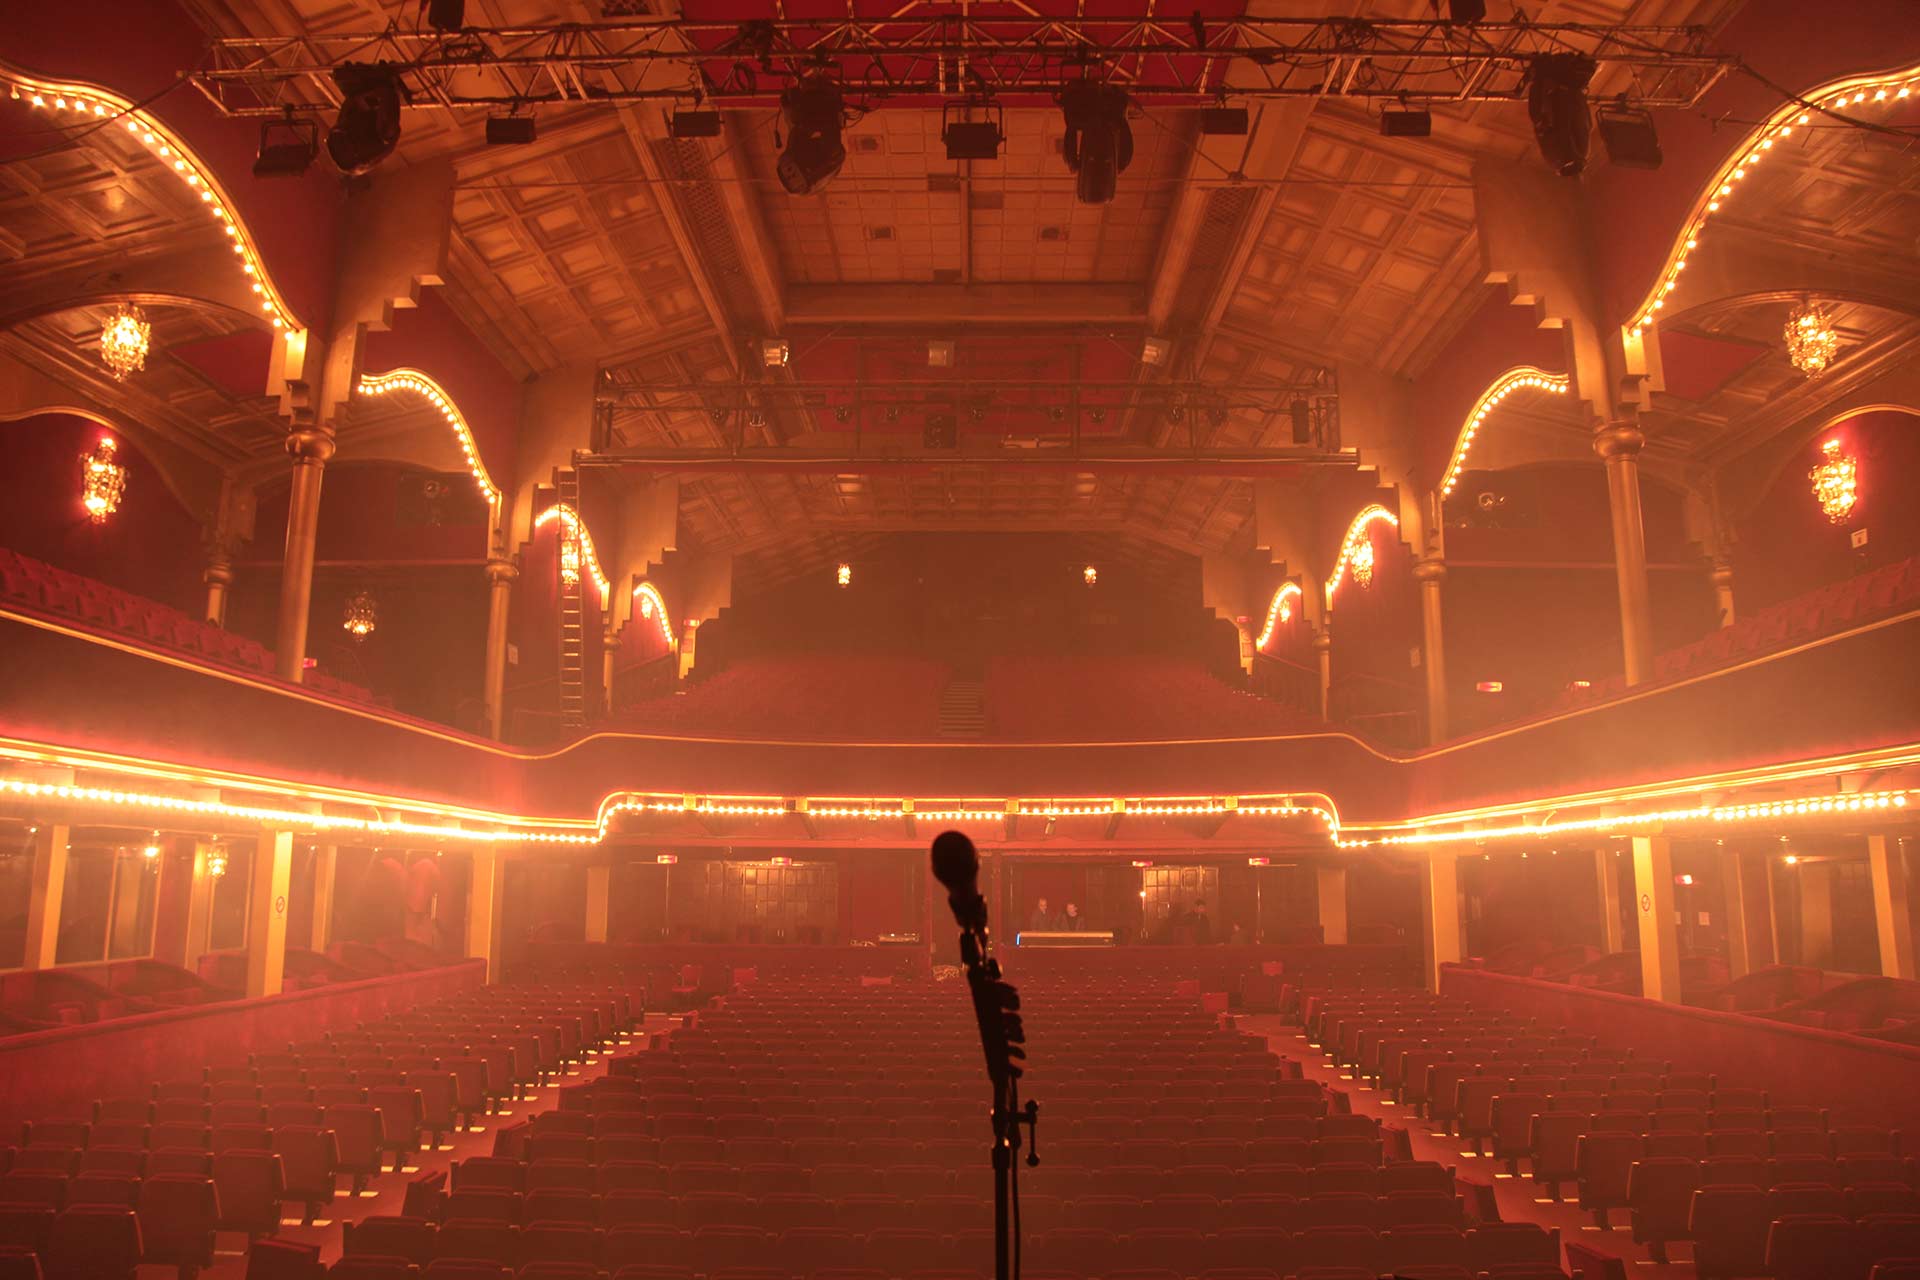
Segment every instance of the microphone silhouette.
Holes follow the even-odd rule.
[[[936,836],[931,849],[932,874],[948,891],[949,904],[960,927],[969,931],[984,931],[987,924],[986,904],[978,890],[979,857],[971,840],[960,831],[946,831]]]

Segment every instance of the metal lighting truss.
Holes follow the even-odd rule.
[[[244,36],[217,39],[194,82],[225,114],[258,117],[331,109],[340,99],[330,73],[345,63],[385,63],[399,72],[406,107],[498,109],[658,99],[770,105],[802,71],[829,68],[863,106],[901,98],[923,102],[966,95],[1049,102],[1067,84],[1090,77],[1115,83],[1143,101],[1334,97],[1415,105],[1525,99],[1531,61],[1542,53],[1582,54],[1597,62],[1606,95],[1644,106],[1691,106],[1738,61],[1716,50],[1701,26],[1315,18],[1195,18],[1048,17],[1013,11],[1006,16],[901,16],[861,20],[756,20],[743,23],[677,19],[436,31],[390,29],[371,33]]]

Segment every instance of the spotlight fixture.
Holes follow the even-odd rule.
[[[346,63],[334,69],[332,77],[345,96],[335,123],[327,135],[327,150],[332,161],[343,174],[356,175],[368,172],[392,153],[400,135],[401,89],[398,71],[389,64]]]
[[[1805,299],[1791,311],[1785,326],[1784,335],[1790,360],[1797,369],[1810,377],[1816,377],[1825,372],[1837,355],[1839,336],[1826,309],[1810,299]]]
[[[91,452],[81,455],[82,479],[82,504],[93,524],[102,524],[116,512],[125,489],[127,469],[116,461],[117,444],[113,436],[103,435]]]
[[[762,365],[767,368],[785,368],[790,360],[790,344],[783,338],[767,338],[760,342],[760,356]]]
[[[1199,131],[1202,135],[1217,136],[1246,136],[1249,131],[1249,113],[1245,107],[1203,107],[1199,113]]]
[[[788,132],[786,144],[775,166],[781,183],[790,194],[803,195],[816,191],[839,171],[847,155],[842,140],[843,98],[840,86],[825,72],[812,72],[782,94],[782,108]]]
[[[1003,114],[999,107],[989,104],[983,109],[989,118],[981,120],[952,119],[954,111],[971,113],[973,103],[948,103],[942,107],[942,139],[945,145],[947,158],[954,161],[989,161],[997,159],[1004,141]]]
[[[1484,20],[1486,13],[1486,0],[1448,0],[1448,21],[1457,24],[1473,24]]]
[[[150,346],[151,325],[142,309],[137,304],[127,303],[116,306],[103,327],[100,339],[101,358],[116,381],[124,381],[132,374],[143,370]]]
[[[721,114],[713,110],[694,110],[690,111],[676,111],[669,119],[669,136],[676,139],[713,138],[722,136],[723,126]]]
[[[1530,61],[1528,109],[1538,145],[1547,164],[1562,177],[1576,177],[1585,169],[1590,143],[1591,118],[1585,94],[1597,66],[1593,59],[1583,54],[1555,53],[1537,55]]]
[[[319,151],[318,126],[313,121],[293,119],[290,112],[288,119],[263,122],[253,172],[256,178],[300,177],[309,169]]]
[[[500,117],[490,117],[486,123],[486,141],[489,146],[516,145],[528,145],[536,140],[537,126],[534,116],[513,115]]]
[[[1596,115],[1596,123],[1610,164],[1616,167],[1652,170],[1661,168],[1663,156],[1651,114],[1644,109],[1617,104],[1600,108]]]
[[[438,31],[447,32],[460,31],[465,25],[465,0],[427,0],[427,21],[429,26]]]
[[[1432,131],[1432,115],[1428,110],[1406,107],[1383,108],[1380,120],[1380,134],[1387,137],[1429,137]]]
[[[357,641],[363,640],[377,629],[378,614],[376,601],[365,589],[355,592],[347,601],[344,609],[342,627]]]
[[[852,569],[850,563],[842,562],[836,566],[836,585],[843,589],[850,585],[852,578]]]
[[[1084,78],[1068,86],[1059,97],[1067,125],[1061,148],[1067,165],[1076,175],[1076,196],[1082,204],[1104,204],[1114,199],[1119,174],[1125,171],[1133,158],[1134,141],[1126,116],[1131,100],[1119,87]]]

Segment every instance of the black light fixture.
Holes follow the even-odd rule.
[[[1074,82],[1060,95],[1066,126],[1062,147],[1067,166],[1076,174],[1076,195],[1081,203],[1104,204],[1114,199],[1119,174],[1129,166],[1135,146],[1126,114],[1131,101],[1123,89],[1099,81],[1084,79]]]
[[[1201,134],[1215,136],[1246,136],[1249,131],[1249,113],[1245,107],[1233,107],[1218,106],[1202,108],[1199,113],[1199,130]]]
[[[1428,110],[1401,106],[1383,108],[1380,120],[1380,133],[1387,137],[1429,137],[1432,131],[1432,117]]]
[[[723,130],[723,124],[720,112],[713,110],[692,110],[688,111],[677,111],[669,118],[669,136],[678,139],[705,138],[721,137]]]
[[[285,120],[263,122],[261,127],[260,141],[253,170],[255,178],[299,177],[307,171],[317,156],[319,144],[317,124],[309,120],[296,120],[290,113]]]
[[[1292,441],[1295,445],[1306,445],[1312,443],[1311,425],[1311,409],[1308,401],[1303,398],[1295,398],[1289,403],[1288,410],[1291,425]]]
[[[1448,22],[1460,24],[1475,24],[1485,19],[1487,8],[1485,0],[1448,0]]]
[[[825,72],[812,72],[782,94],[782,107],[788,132],[787,142],[775,166],[783,187],[791,194],[802,195],[816,191],[839,171],[847,155],[842,141],[843,97],[840,86]]]
[[[447,32],[459,31],[464,28],[465,0],[427,0],[427,19],[428,25],[438,31]]]
[[[926,449],[950,450],[957,447],[958,435],[956,414],[948,411],[928,413],[923,425],[923,444]]]
[[[537,128],[535,118],[529,115],[515,115],[500,117],[490,117],[486,123],[486,141],[489,146],[514,145],[525,145],[533,143],[536,139]]]
[[[1619,104],[1600,108],[1596,118],[1599,132],[1610,163],[1616,167],[1654,170],[1661,167],[1663,156],[1651,114],[1644,109]]]
[[[1560,177],[1575,177],[1585,170],[1590,144],[1591,118],[1585,91],[1597,67],[1593,59],[1583,54],[1554,53],[1537,55],[1530,61],[1528,111],[1543,158]]]
[[[955,111],[970,112],[976,104],[964,103],[948,103],[943,106],[942,136],[948,160],[987,161],[997,159],[1004,141],[1003,112],[996,104],[986,104],[981,108],[988,118],[980,120],[952,118]]]
[[[398,70],[389,64],[346,63],[334,69],[332,78],[345,95],[337,119],[327,136],[327,150],[332,161],[344,175],[365,174],[392,153],[400,135],[401,89]]]

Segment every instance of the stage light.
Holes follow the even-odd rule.
[[[1562,177],[1575,177],[1584,170],[1589,152],[1591,117],[1584,92],[1597,67],[1593,59],[1580,53],[1537,54],[1530,63],[1528,107],[1537,142],[1547,164]]]
[[[943,119],[942,139],[945,145],[947,159],[955,161],[989,161],[997,159],[1004,140],[1002,125],[996,120],[967,121]]]
[[[345,95],[337,119],[327,138],[327,150],[332,161],[343,174],[356,175],[369,171],[392,153],[400,135],[401,89],[398,71],[387,64],[348,63],[334,69],[332,77]]]
[[[957,447],[957,416],[951,412],[936,412],[928,414],[923,425],[923,446],[928,449],[953,449]]]
[[[1246,136],[1249,131],[1249,113],[1245,107],[1210,107],[1199,110],[1199,130],[1202,135],[1219,136]]]
[[[537,128],[534,116],[516,116],[490,117],[486,123],[486,141],[489,146],[514,145],[526,145],[535,142]]]
[[[1131,101],[1123,89],[1096,81],[1083,79],[1073,83],[1060,96],[1067,129],[1062,142],[1063,155],[1069,168],[1076,174],[1076,197],[1085,204],[1103,204],[1111,201],[1116,193],[1118,177],[1130,164],[1134,148],[1132,132],[1125,116]]]
[[[1486,0],[1448,0],[1448,21],[1461,24],[1473,24],[1484,20],[1486,13]]]
[[[447,32],[460,31],[465,25],[465,0],[428,0],[427,24],[438,31]]]
[[[1304,398],[1296,398],[1289,403],[1288,410],[1292,435],[1292,442],[1296,445],[1307,445],[1312,443],[1310,406]]]
[[[1380,133],[1387,137],[1429,137],[1432,131],[1432,119],[1429,110],[1404,108],[1383,108],[1380,120]]]
[[[290,119],[264,122],[261,127],[260,140],[253,169],[255,178],[300,177],[307,171],[318,154],[318,127],[313,121]]]
[[[723,122],[720,112],[711,110],[694,110],[690,111],[676,111],[669,119],[669,136],[676,139],[712,138],[723,136]]]
[[[1652,170],[1659,169],[1664,161],[1651,114],[1647,110],[1617,105],[1603,108],[1597,113],[1596,121],[1609,163],[1616,167]]]
[[[767,368],[785,368],[790,360],[790,344],[783,338],[767,338],[760,342],[760,356],[762,365]]]
[[[805,195],[817,190],[840,170],[846,155],[842,139],[843,96],[839,85],[826,73],[814,72],[782,94],[782,108],[789,136],[775,167],[783,186],[790,194]]]

